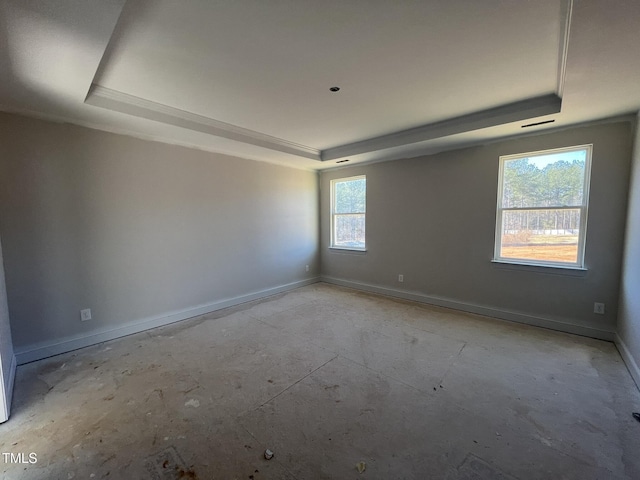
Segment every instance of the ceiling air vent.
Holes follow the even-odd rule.
[[[555,119],[551,119],[553,120],[548,120],[534,123],[523,125],[522,124],[521,128],[526,128],[530,127],[537,126],[541,125],[555,122]]]

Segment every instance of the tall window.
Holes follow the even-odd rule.
[[[584,256],[592,144],[573,147],[500,157],[494,261],[574,268],[584,268]]]
[[[331,182],[331,248],[355,250],[365,250],[366,245],[365,240],[366,194],[366,176],[358,176],[333,180]]]

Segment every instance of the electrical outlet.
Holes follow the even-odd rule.
[[[84,309],[80,311],[81,321],[87,321],[92,319],[91,310],[89,309]]]
[[[399,274],[398,276],[398,280],[399,282],[403,282],[404,281],[404,277],[403,274]]]
[[[598,302],[594,303],[594,313],[597,314],[603,315],[605,312],[605,304],[603,303],[596,303]]]
[[[307,265],[305,266],[306,272],[309,272],[309,265]]]

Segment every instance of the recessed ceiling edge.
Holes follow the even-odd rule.
[[[206,117],[104,87],[93,83],[85,100],[86,104],[183,128],[233,140],[314,160],[321,160],[320,150],[217,120]]]
[[[405,130],[323,150],[321,154],[322,161],[334,160],[340,158],[434,139],[443,137],[543,116],[560,112],[562,100],[555,93],[541,96],[500,106]]]

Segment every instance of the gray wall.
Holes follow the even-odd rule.
[[[0,113],[0,232],[3,242],[8,297],[15,352],[41,344],[49,344],[154,317],[311,278],[318,276],[318,185],[316,173],[136,139],[65,124],[58,124]],[[79,309],[92,308],[93,321],[80,322]]]
[[[640,177],[636,150],[623,291],[619,287],[633,129],[632,122],[605,123],[412,159],[332,170],[321,173],[320,196],[315,173],[80,128],[0,113],[0,225],[14,345],[19,352],[91,334],[257,292],[312,279],[321,271],[325,277],[385,288],[389,292],[413,292],[426,299],[446,300],[464,309],[487,307],[487,313],[512,313],[578,326],[607,333],[614,330],[621,298],[620,334],[637,360],[640,350],[637,295],[638,285]],[[498,164],[498,156],[593,142],[594,146],[585,274],[566,274],[550,269],[509,267],[492,263]],[[329,251],[329,180],[359,174],[367,174],[367,253],[357,254]],[[79,309],[92,308],[93,321],[79,322]],[[606,316],[592,313],[594,300],[607,304]],[[398,273],[404,274],[404,284],[397,283]],[[318,237],[322,260],[318,263]]]
[[[635,145],[633,155],[633,163],[630,183],[629,202],[627,218],[627,227],[625,241],[624,262],[620,294],[620,312],[618,322],[618,334],[624,344],[622,352],[636,382],[640,388],[640,250],[640,115],[636,127]]]
[[[325,171],[321,176],[321,271],[323,276],[406,292],[414,292],[466,309],[544,325],[540,320],[576,325],[579,329],[563,329],[612,339],[616,322],[632,137],[632,121],[624,121],[577,128],[411,159]],[[556,269],[509,266],[492,263],[499,156],[589,143],[594,145],[585,261],[588,272],[566,274]],[[367,252],[363,255],[329,250],[329,229],[330,179],[367,174]],[[595,301],[606,303],[606,314],[602,316],[592,313]],[[398,283],[398,274],[404,274],[404,283]]]

